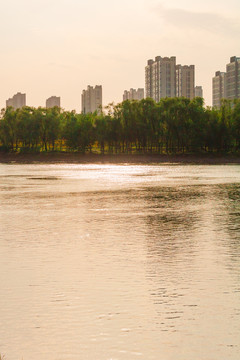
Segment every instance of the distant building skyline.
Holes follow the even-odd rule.
[[[23,94],[19,92],[17,94],[13,95],[13,97],[6,100],[6,108],[9,107],[13,107],[14,110],[21,108],[25,106],[26,106],[26,94]]]
[[[102,85],[96,85],[95,87],[88,85],[87,89],[82,91],[82,95],[81,97],[82,101],[82,105],[81,107],[82,113],[86,114],[87,113],[93,113],[96,111],[100,112],[99,111],[102,106]]]
[[[129,91],[127,90],[124,91],[123,96],[123,101],[128,100],[140,100],[144,99],[144,88],[140,88],[136,89],[131,88]]]
[[[146,68],[145,66],[146,97],[152,97],[157,103],[161,98],[168,97],[185,97],[191,99],[198,96],[203,98],[202,86],[195,86],[195,65],[176,65],[176,56],[166,57],[156,56],[155,60],[149,59]],[[212,106],[218,108],[221,106],[221,99],[225,98],[229,100],[240,99],[240,57],[232,56],[229,63],[226,64],[226,72],[216,71],[215,75],[212,79]],[[88,85],[87,89],[82,91],[82,112],[86,113],[95,111],[102,107],[102,85],[96,85],[95,87]],[[12,106],[15,110],[26,105],[26,95],[19,92],[12,97],[6,100],[6,107]],[[127,99],[132,99],[141,100],[144,96],[144,88],[125,90],[123,96],[123,101]],[[61,106],[60,97],[52,96],[46,100],[46,107]]]
[[[60,97],[54,96],[49,97],[46,101],[46,108],[61,107],[61,101]]]

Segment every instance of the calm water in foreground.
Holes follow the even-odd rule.
[[[0,165],[0,353],[5,355],[7,360],[152,360],[240,360],[240,166],[127,165]]]

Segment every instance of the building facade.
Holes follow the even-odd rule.
[[[214,76],[212,80],[212,106],[220,109],[221,103],[221,99],[225,98],[232,101],[240,98],[240,57],[233,56],[230,58],[230,62],[226,66],[226,72],[217,71]]]
[[[217,71],[215,74],[215,75],[212,80],[212,106],[219,109],[221,106],[221,100],[225,98],[226,98],[226,73],[224,72]]]
[[[203,90],[202,86],[195,86],[195,97],[199,97],[203,98]]]
[[[26,106],[26,94],[23,94],[19,92],[18,93],[13,96],[13,97],[6,100],[6,108],[9,107],[13,107],[14,109],[15,110],[23,107]]]
[[[60,109],[60,97],[54,96],[52,96],[46,100],[46,108],[48,108],[59,107]]]
[[[101,111],[102,103],[102,86],[100,85],[96,85],[95,88],[91,86],[89,86],[88,85],[87,90],[83,90],[82,95],[82,113],[86,114],[87,113],[92,113],[96,111],[100,112]]]
[[[193,65],[187,66],[189,65],[177,65],[176,68],[176,96],[179,97],[185,97],[189,99],[193,99],[195,96],[195,66]]]
[[[125,90],[123,96],[123,101],[128,100],[136,100],[140,101],[140,100],[144,99],[144,90],[145,89],[141,88],[136,89],[138,90],[131,88],[129,91]]]
[[[146,97],[151,97],[157,102],[159,102],[161,98],[172,97],[176,97],[176,57],[165,57],[157,56],[155,60],[149,59],[147,65],[145,68],[145,83]]]
[[[226,98],[230,100],[232,100],[240,98],[240,57],[232,56],[230,59],[230,63],[226,65]]]

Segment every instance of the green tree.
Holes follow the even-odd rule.
[[[4,146],[9,149],[13,150],[18,148],[18,141],[17,122],[16,118],[17,114],[15,110],[11,107],[6,107],[8,108],[4,111],[6,112],[2,114],[3,117],[0,122],[0,132],[1,140]]]
[[[232,136],[235,141],[235,146],[237,151],[238,150],[240,149],[240,100],[238,99],[239,100],[235,100],[234,105],[232,112]]]

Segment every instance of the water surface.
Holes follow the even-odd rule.
[[[0,338],[0,353],[5,355],[7,360],[88,360],[132,360],[137,359],[152,360],[240,360],[240,166],[143,165],[18,165],[0,165]]]

